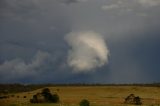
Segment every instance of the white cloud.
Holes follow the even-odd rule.
[[[104,5],[100,8],[102,8],[102,10],[106,10],[115,9],[119,8],[119,5],[117,4],[113,4],[109,5]]]
[[[68,43],[71,47],[71,50],[69,51],[68,58],[68,62],[69,66],[71,66],[74,70],[74,72],[84,72],[93,71],[94,68],[103,66],[106,63],[108,63],[108,59],[109,51],[106,45],[105,41],[101,35],[100,34],[93,31],[83,31],[81,32],[72,32],[67,35],[66,39]]]

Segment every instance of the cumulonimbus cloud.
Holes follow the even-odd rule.
[[[100,67],[107,63],[108,63],[108,59],[109,51],[108,49],[105,41],[101,35],[102,34],[97,33],[93,31],[81,31],[79,32],[72,32],[68,34],[65,38],[71,48],[69,51],[68,55],[68,59],[67,62],[69,66],[73,68],[74,72],[78,72],[76,73],[82,72],[86,72],[93,71],[95,68]]]

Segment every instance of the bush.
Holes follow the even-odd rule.
[[[57,94],[53,94],[51,98],[49,99],[54,103],[58,103],[59,101],[59,96]]]
[[[128,104],[141,105],[142,104],[141,99],[139,96],[135,96],[134,94],[130,94],[129,97],[128,95],[126,99],[125,97],[125,102],[124,103]]]
[[[138,96],[134,98],[135,104],[137,105],[141,105],[142,103],[141,102],[141,98]]]
[[[10,104],[12,105],[8,105],[11,106],[18,106],[15,104]]]
[[[44,88],[42,91],[42,95],[45,95],[43,96],[50,94],[50,92],[49,88]]]
[[[59,96],[57,94],[53,94],[49,92],[51,91],[47,88],[46,88],[44,89],[43,89],[41,93],[37,93],[35,96],[34,94],[32,99],[30,99],[31,104],[32,103],[46,103],[44,102],[48,103],[46,102],[51,103],[58,103],[59,101]]]
[[[33,97],[34,98],[30,99],[30,103],[37,103],[37,95],[33,95]]]
[[[0,99],[4,99],[9,98],[8,96],[0,96]]]
[[[11,97],[15,97],[15,95],[11,95]]]
[[[81,106],[89,106],[90,104],[88,100],[84,99],[78,104]]]
[[[59,102],[59,96],[56,94],[51,94],[49,89],[47,88],[46,88],[42,90],[42,94],[47,102],[50,102],[55,103]]]

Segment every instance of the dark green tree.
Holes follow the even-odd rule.
[[[134,101],[136,105],[141,105],[142,104],[141,100],[142,99],[138,96],[134,98]]]
[[[38,103],[37,99],[37,95],[33,95],[33,98],[31,99],[30,100],[31,103]]]
[[[32,103],[40,103],[44,102],[53,103],[58,103],[59,101],[59,96],[56,94],[52,94],[48,88],[44,88],[41,93],[36,93],[38,94],[32,96],[34,97],[29,101]],[[42,99],[42,97],[43,97],[43,98]]]
[[[84,99],[80,101],[82,102],[79,103],[80,106],[89,106],[90,104],[88,100]]]
[[[57,94],[53,94],[51,98],[50,97],[50,101],[52,101],[54,103],[58,103],[59,101],[59,96]]]
[[[42,95],[46,95],[50,94],[50,89],[48,88],[44,88],[42,91]]]

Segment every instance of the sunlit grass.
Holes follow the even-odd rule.
[[[56,93],[59,95],[60,99],[60,103],[56,104],[50,103],[36,104],[32,104],[31,105],[30,100],[34,94],[35,95],[37,92],[41,92],[42,89],[37,90],[30,92],[18,93],[14,94],[14,97],[11,97],[3,101],[0,100],[0,106],[79,106],[79,102],[83,99],[85,99],[89,100],[91,105],[89,106],[132,106],[134,105],[129,105],[123,104],[125,96],[126,97],[132,93],[136,95],[141,97],[145,105],[141,105],[144,106],[160,106],[160,105],[157,104],[160,104],[160,87],[149,87],[131,86],[88,86],[85,87],[81,86],[74,87],[72,86],[65,87],[61,86],[57,87],[59,86],[55,87],[49,87],[52,93]],[[26,98],[22,98],[25,96],[26,96]],[[16,97],[19,96],[19,98]],[[4,104],[2,105],[1,103],[2,103]]]

